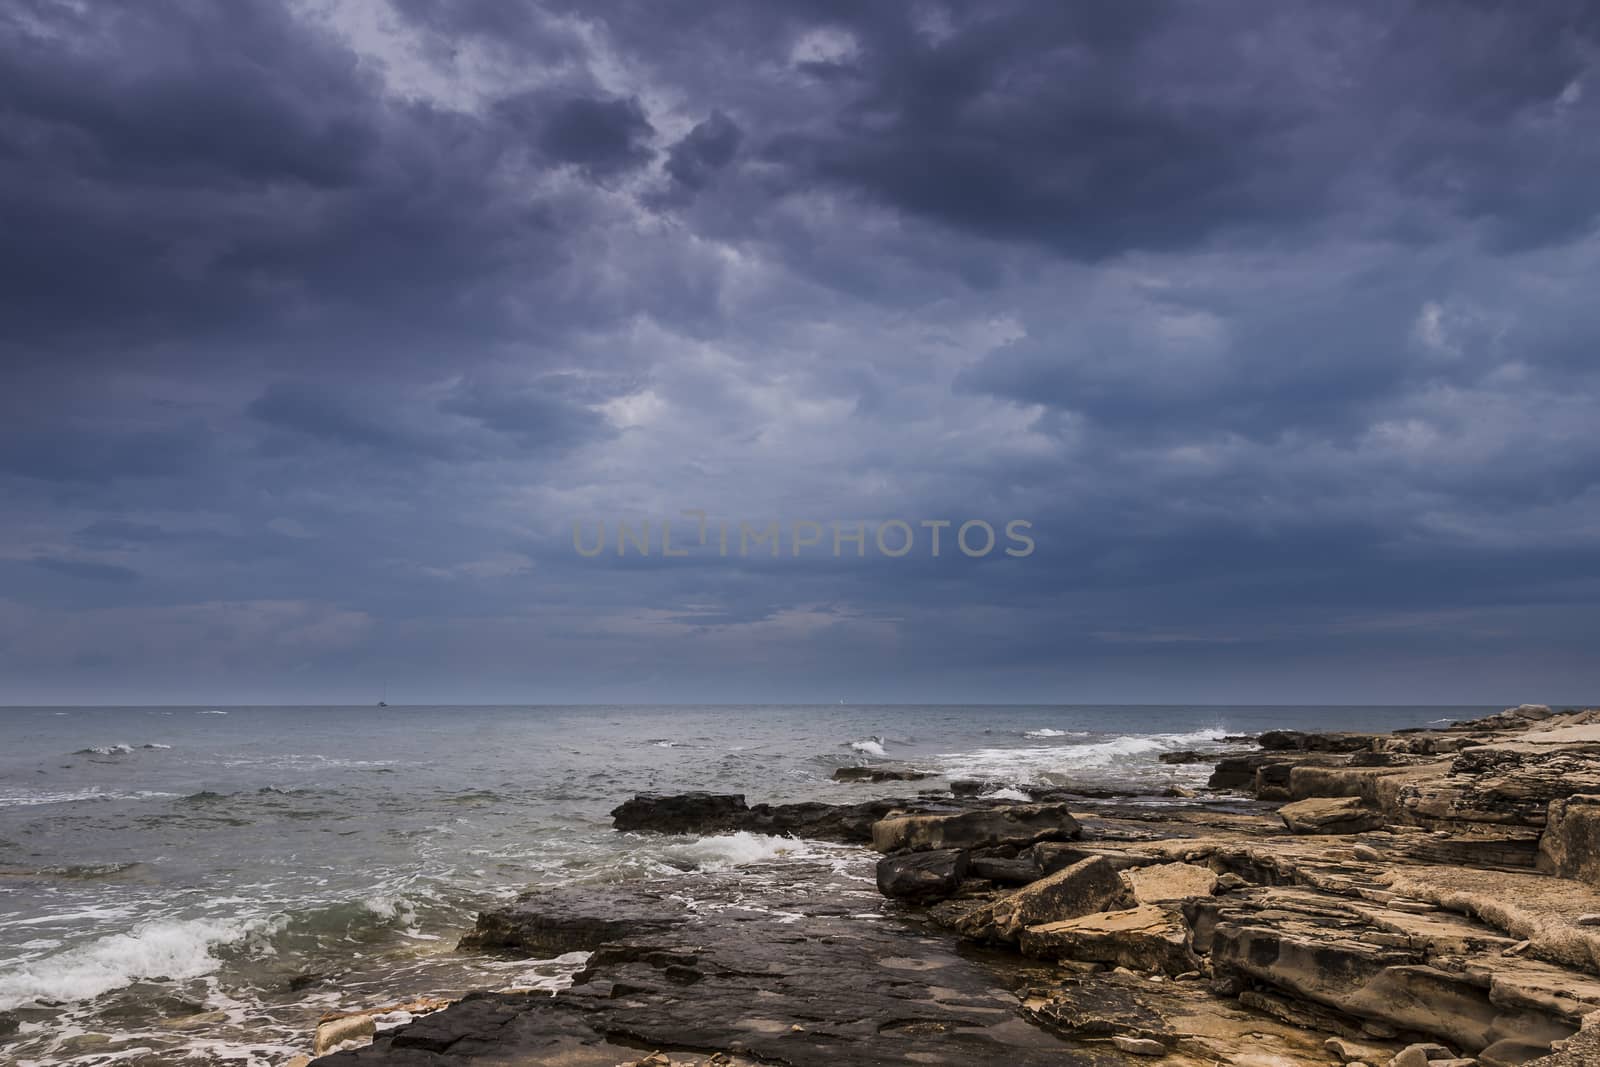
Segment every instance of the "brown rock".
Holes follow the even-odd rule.
[[[1546,827],[1539,841],[1538,867],[1543,872],[1600,887],[1600,795],[1583,794],[1551,801],[1548,808]]]
[[[1177,975],[1194,970],[1198,962],[1188,945],[1188,929],[1176,911],[1153,905],[1142,905],[1134,908],[1087,915],[1063,921],[1026,927],[1021,934],[1021,949],[1027,955],[1042,958],[1060,958],[1108,963],[1141,971]]]
[[[1178,901],[1192,897],[1212,896],[1218,887],[1218,876],[1208,868],[1182,863],[1168,863],[1130,869],[1124,875],[1137,902],[1143,904]]]
[[[1295,802],[1279,808],[1279,814],[1290,831],[1297,834],[1349,834],[1366,832],[1380,828],[1385,823],[1382,813],[1370,807],[1358,797],[1318,797]]]
[[[967,915],[958,926],[961,934],[977,940],[1015,942],[1023,928],[1126,906],[1131,900],[1128,889],[1112,865],[1103,858],[1092,857],[1018,889]]]

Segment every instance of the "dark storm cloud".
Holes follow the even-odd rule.
[[[1398,677],[1408,698],[1480,684],[1595,685],[1578,641],[1600,609],[1595,271],[1600,152],[1595,6],[1468,3],[787,4],[390,0],[390,4],[87,5],[25,0],[0,12],[1,492],[0,668],[45,690],[73,685],[76,663],[169,694],[186,668],[308,698],[352,673],[440,679],[432,696],[780,699],[799,696],[1012,698],[1391,697],[1350,678]],[[1025,561],[576,558],[571,519],[676,517],[686,507],[730,519],[1031,518],[1040,550]]]
[[[713,178],[716,172],[725,167],[731,162],[743,138],[743,132],[733,120],[720,111],[714,111],[711,116],[699,123],[670,149],[665,169],[674,180],[689,189],[697,191],[705,187]]]
[[[557,163],[574,165],[592,180],[607,180],[646,165],[656,153],[646,143],[654,132],[637,99],[602,99],[575,97],[552,100],[537,95],[504,100],[497,106],[510,123],[531,133],[541,153]]]

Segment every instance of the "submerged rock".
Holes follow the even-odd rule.
[[[878,765],[880,766],[857,766],[837,768],[832,775],[832,780],[842,782],[861,782],[880,783],[894,781],[918,781],[933,777],[929,773],[906,767]]]

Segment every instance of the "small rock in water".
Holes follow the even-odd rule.
[[[359,1015],[336,1019],[321,1023],[317,1028],[315,1036],[314,1051],[316,1055],[321,1056],[346,1043],[364,1038],[370,1039],[376,1032],[375,1020],[369,1015]]]

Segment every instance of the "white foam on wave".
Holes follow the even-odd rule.
[[[1036,739],[1073,736],[1088,736],[1087,731],[1068,731],[1049,728],[1039,728],[1033,730],[1025,731],[1023,736]]]
[[[982,793],[982,799],[1009,800],[1027,803],[1033,800],[1031,795],[1016,788],[1006,787]]]
[[[1128,766],[1144,762],[1155,763],[1153,758],[1160,753],[1219,741],[1227,734],[1221,727],[1181,733],[1119,736],[1100,741],[1019,748],[989,748],[961,753],[945,753],[936,758],[945,777],[1009,780],[1013,781],[1048,780],[1051,775]]]
[[[745,831],[730,834],[706,836],[678,844],[666,845],[658,851],[668,863],[709,871],[800,857],[811,854],[805,842],[792,838],[758,834]]]
[[[0,1010],[10,1010],[37,1001],[77,1001],[88,1000],[142,978],[188,979],[207,974],[220,964],[212,949],[244,939],[248,932],[246,925],[206,920],[149,922],[124,933],[105,936],[61,953],[37,959],[0,972]]]
[[[882,737],[869,737],[850,742],[848,747],[859,753],[871,756],[882,757],[886,755]]]
[[[128,754],[134,751],[133,746],[125,743],[88,747],[78,750],[73,754],[82,755],[98,755],[107,756]]]

